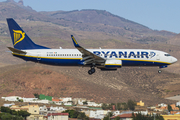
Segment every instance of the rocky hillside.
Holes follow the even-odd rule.
[[[93,31],[109,33],[110,35],[117,36],[121,36],[128,39],[132,42],[144,43],[165,42],[168,40],[166,39],[175,35],[175,34],[171,32],[165,31],[156,31],[152,30],[147,27],[142,25],[126,19],[119,16],[114,15],[104,10],[82,10],[80,11],[76,10],[74,11],[70,11],[64,12],[66,11],[45,12],[40,12],[43,14],[52,18],[54,18],[60,20],[70,21],[75,22],[75,25],[71,25],[71,28],[72,26],[74,30],[89,31]]]
[[[89,32],[90,35],[92,31],[93,32],[97,32],[104,33],[111,37],[115,36],[118,38],[122,38],[127,39],[132,42],[145,43],[167,42],[167,39],[177,34],[171,32],[165,31],[158,31],[152,30],[147,27],[140,24],[112,14],[106,11],[100,10],[90,10],[72,11],[64,12],[66,11],[45,12],[37,12],[34,10],[30,9],[30,7],[26,7],[19,3],[13,2],[13,0],[8,1],[4,2],[0,2],[0,20],[5,21],[6,18],[11,17],[15,19],[16,20],[39,21],[47,22],[55,24],[72,29],[74,31],[85,31]],[[88,38],[91,39],[93,38]],[[102,38],[97,38],[100,39]]]
[[[160,102],[171,102],[162,98],[170,93],[180,92],[179,90],[174,88],[174,90],[172,91],[168,89],[168,84],[174,82],[177,86],[179,83],[179,75],[166,72],[159,74],[157,73],[156,69],[153,68],[147,71],[147,69],[143,68],[124,68],[120,69],[116,72],[104,72],[97,70],[97,73],[92,75],[90,78],[87,72],[88,69],[84,68],[72,67],[66,68],[68,67],[60,67],[48,66],[39,64],[31,63],[25,63],[27,64],[22,64],[10,66],[2,67],[0,71],[0,81],[1,85],[0,86],[1,89],[0,96],[17,95],[23,96],[25,97],[32,96],[32,94],[36,93],[49,95],[57,97],[69,96],[86,98],[98,102],[126,102],[129,98],[137,101],[141,100],[145,101],[145,103],[149,105],[156,104]]]
[[[168,43],[171,44],[176,45],[180,45],[180,34],[178,34],[176,35],[170,39],[169,39]]]

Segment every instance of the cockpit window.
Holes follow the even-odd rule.
[[[166,56],[172,56],[169,54],[163,54]]]

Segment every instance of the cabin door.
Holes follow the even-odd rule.
[[[37,55],[37,60],[40,61],[41,59],[41,52],[38,52]]]
[[[157,53],[156,58],[158,60],[160,60],[160,55],[161,54]]]

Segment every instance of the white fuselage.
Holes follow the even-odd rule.
[[[122,66],[162,66],[169,65],[177,61],[177,59],[176,58],[171,56],[167,53],[162,51],[155,50],[139,49],[86,49],[89,51],[99,56],[108,60],[114,59],[117,60],[121,60],[122,62]],[[23,59],[48,64],[64,65],[71,66],[71,65],[76,66],[83,65],[82,57],[82,53],[80,52],[76,49],[35,49],[31,50],[22,50],[28,53],[26,55],[16,54],[14,53],[15,56],[23,58]]]

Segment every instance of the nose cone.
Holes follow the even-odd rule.
[[[172,63],[178,62],[176,61],[178,60],[174,57],[172,57]]]

